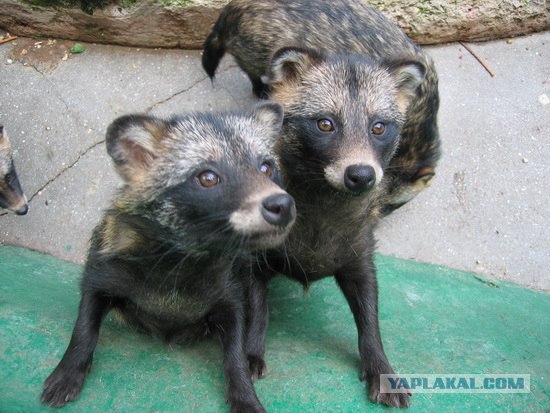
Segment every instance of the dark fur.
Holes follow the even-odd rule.
[[[270,58],[278,48],[291,46],[304,47],[319,51],[340,54],[361,54],[380,61],[391,60],[418,60],[426,66],[426,76],[409,108],[399,147],[387,170],[386,180],[386,195],[381,201],[383,215],[388,214],[413,198],[430,184],[440,153],[440,142],[437,124],[437,114],[439,106],[438,81],[434,65],[430,57],[418,47],[393,23],[365,1],[353,0],[338,0],[332,1],[312,0],[233,0],[224,9],[204,44],[203,67],[212,79],[220,60],[226,52],[234,56],[238,64],[248,75],[252,83],[254,93],[260,97],[270,96],[269,78],[264,77],[269,71]]]
[[[370,400],[398,407],[408,406],[408,395],[380,393],[379,375],[394,373],[382,347],[378,324],[376,273],[373,258],[375,244],[373,231],[378,221],[380,200],[385,192],[383,177],[398,145],[408,104],[426,72],[424,66],[416,60],[380,63],[361,56],[327,56],[308,50],[289,48],[276,52],[271,68],[272,96],[285,104],[285,119],[278,151],[285,176],[286,189],[295,198],[298,214],[297,220],[283,248],[269,250],[265,262],[256,267],[257,280],[251,314],[256,315],[249,330],[247,349],[253,374],[261,378],[265,369],[263,358],[265,345],[263,339],[267,325],[267,306],[265,294],[268,281],[279,272],[307,286],[318,279],[334,276],[348,302],[358,329],[362,379],[368,382]],[[335,128],[326,132],[320,129],[319,119],[330,120]],[[374,184],[357,187],[355,181],[371,178],[368,173],[372,168]],[[385,132],[377,136],[373,126],[379,122],[385,123]],[[354,182],[348,182],[345,176],[358,170],[366,173],[354,176]]]
[[[20,182],[18,178],[13,160],[11,144],[3,126],[0,125],[0,208],[4,208],[19,215],[25,215],[28,211],[28,203],[21,186]]]
[[[279,105],[271,103],[257,106],[252,114],[197,114],[165,121],[154,117],[137,115],[120,117],[108,128],[107,149],[118,171],[127,182],[94,232],[81,286],[82,294],[78,318],[68,347],[59,365],[45,382],[41,401],[55,407],[77,398],[90,367],[102,320],[113,309],[131,326],[169,341],[187,342],[211,333],[219,334],[223,346],[227,393],[232,412],[264,412],[253,388],[244,349],[248,280],[235,274],[233,267],[240,259],[248,260],[255,251],[282,243],[295,218],[294,200],[279,187],[278,163],[273,154],[273,146],[282,122],[282,110]],[[215,172],[219,178],[218,184],[207,188],[200,184],[205,171]],[[261,171],[268,162],[272,167]]]

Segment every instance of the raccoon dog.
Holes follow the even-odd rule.
[[[394,374],[384,352],[378,327],[377,286],[373,254],[375,245],[373,230],[378,221],[380,201],[384,196],[383,178],[398,144],[408,107],[425,75],[425,66],[417,61],[396,61],[382,64],[362,56],[352,55],[343,56],[325,55],[309,50],[285,47],[274,55],[270,73],[272,97],[284,105],[285,118],[278,150],[287,190],[295,199],[298,216],[283,248],[275,248],[267,252],[265,264],[260,261],[255,269],[257,286],[251,313],[255,315],[247,339],[247,349],[253,374],[262,377],[265,367],[263,356],[265,350],[264,339],[267,323],[266,284],[278,272],[301,282],[306,288],[311,282],[333,275],[346,298],[353,313],[358,331],[361,375],[369,384],[369,397],[375,402],[401,407],[408,405],[408,395],[380,393],[379,374]]]
[[[13,160],[11,144],[3,126],[0,124],[0,207],[16,213],[18,215],[25,215],[28,211],[28,204],[17,175]]]
[[[409,106],[399,146],[387,169],[385,176],[386,195],[381,201],[383,215],[388,214],[413,198],[430,184],[440,155],[440,142],[437,124],[439,102],[437,74],[431,58],[412,42],[396,25],[365,1],[353,0],[337,0],[328,2],[321,0],[233,0],[224,9],[205,42],[202,63],[209,76],[213,78],[220,60],[226,52],[234,56],[238,64],[248,75],[252,83],[254,93],[260,97],[271,96],[271,88],[268,77],[270,57],[281,47],[303,47],[326,53],[363,55],[379,61],[416,60],[426,66],[426,73]],[[333,98],[338,98],[337,93],[333,91]]]
[[[159,336],[167,341],[186,342],[210,333],[218,333],[222,343],[228,397],[232,412],[264,412],[253,388],[244,348],[248,285],[247,280],[236,275],[234,265],[259,249],[276,246],[283,242],[296,216],[294,201],[279,185],[278,161],[274,156],[273,146],[280,131],[283,115],[281,107],[274,103],[264,103],[246,114],[197,114],[165,120],[143,115],[129,115],[115,120],[108,129],[106,138],[107,150],[125,184],[94,232],[81,286],[82,295],[79,313],[68,348],[58,366],[45,382],[42,397],[43,402],[57,407],[77,398],[90,367],[102,320],[110,310],[116,310],[124,321],[141,331]]]

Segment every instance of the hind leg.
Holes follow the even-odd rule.
[[[394,176],[387,181],[391,183],[387,186],[388,190],[386,200],[383,204],[381,210],[382,215],[385,216],[404,205],[430,186],[435,175],[435,169],[431,166],[425,166],[410,174],[402,174]]]
[[[382,214],[387,215],[411,200],[424,190],[429,187],[435,174],[435,170],[441,153],[439,135],[436,128],[435,121],[425,120],[426,125],[418,130],[411,125],[403,131],[403,136],[397,151],[389,163],[384,175],[386,194],[385,199],[382,203]]]
[[[422,104],[415,106],[413,111],[408,114],[408,119],[402,133],[402,137],[396,152],[385,170],[386,194],[385,200],[382,204],[382,215],[387,215],[393,211],[411,200],[424,190],[429,187],[435,174],[436,167],[441,155],[441,143],[436,120],[438,101],[437,92],[424,99]]]

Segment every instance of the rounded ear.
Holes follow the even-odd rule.
[[[264,125],[278,134],[282,128],[284,116],[284,112],[281,105],[273,101],[265,101],[258,104],[252,109],[254,118],[260,123]]]
[[[426,66],[420,62],[416,61],[409,60],[405,61],[397,61],[389,63],[388,66],[390,71],[395,78],[398,90],[398,96],[397,103],[400,110],[405,113],[412,100],[416,95],[419,86],[421,85],[425,78],[426,72]]]
[[[269,83],[299,82],[310,67],[322,60],[324,55],[316,51],[309,49],[290,47],[284,47],[275,52],[271,59],[269,73]]]
[[[263,101],[253,107],[250,113],[252,120],[254,124],[253,127],[262,138],[267,145],[270,146],[275,142],[280,135],[283,123],[284,115],[282,106],[274,101]]]
[[[115,163],[115,168],[122,178],[128,182],[137,180],[146,173],[154,160],[157,156],[158,144],[166,132],[166,122],[155,117],[144,115],[126,115],[115,120],[108,128],[106,136],[106,141],[107,151]]]

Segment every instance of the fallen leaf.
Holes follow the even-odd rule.
[[[84,45],[77,43],[72,46],[70,50],[72,54],[76,54],[84,52],[86,48],[85,47]]]

